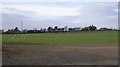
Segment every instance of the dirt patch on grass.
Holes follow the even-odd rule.
[[[117,65],[118,63],[118,47],[117,45],[103,46],[97,46],[91,45],[93,46],[87,45],[83,46],[79,45],[3,45],[2,54],[3,52],[3,65]]]
[[[2,50],[3,54],[9,54],[13,55],[15,54],[19,54],[24,50],[20,49],[16,48],[16,47],[4,46],[3,45]]]

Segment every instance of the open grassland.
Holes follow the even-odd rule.
[[[78,45],[83,44],[117,44],[118,42],[118,31],[89,31],[85,32],[75,32],[59,33],[47,33],[31,34],[3,34],[2,37],[2,44],[37,44],[41,45],[42,43],[42,45],[47,44],[70,44],[68,45],[73,44],[80,44]]]

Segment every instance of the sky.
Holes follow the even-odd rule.
[[[71,27],[83,27],[88,26],[93,24],[99,28],[103,27],[114,28],[118,28],[118,3],[116,2],[5,2],[1,4],[2,6],[2,11],[0,11],[0,13],[2,16],[2,28],[6,30],[9,29],[11,29],[15,27],[19,27],[21,30],[21,21],[23,24],[23,29],[29,29],[38,28],[36,29],[46,28],[50,26],[55,27],[53,26],[64,27],[66,26]]]

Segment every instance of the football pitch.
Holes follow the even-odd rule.
[[[82,44],[80,45],[85,44],[105,44],[103,45],[108,44],[117,44],[118,42],[118,31],[86,31],[86,32],[84,31],[82,32],[71,32],[55,33],[44,33],[28,34],[3,34],[2,37],[2,44],[30,44],[28,45],[33,44],[37,44],[41,45],[48,44],[46,45],[51,44],[55,44],[53,45],[60,44],[65,44],[63,45],[68,44],[66,45],[75,44],[73,45],[78,44],[78,45]]]
[[[29,34],[3,34],[2,37],[2,45],[3,43],[2,55],[3,59],[2,60],[3,65],[117,65],[118,63],[118,32],[116,31],[86,31],[82,32],[76,32],[50,33]]]

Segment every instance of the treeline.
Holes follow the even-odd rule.
[[[66,26],[62,28],[58,27],[59,26],[51,27],[49,26],[46,30],[46,28],[43,29],[42,27],[40,30],[36,29],[29,30],[25,29],[20,31],[18,28],[18,27],[13,28],[15,29],[9,29],[6,31],[2,30],[1,32],[4,34],[16,34],[25,33],[23,34],[28,33],[51,33],[64,32],[73,32],[86,31],[103,31],[112,30],[110,31],[115,30],[115,29],[106,28],[106,27],[98,29],[97,28],[96,26],[92,25],[82,28],[80,27],[69,28]]]

